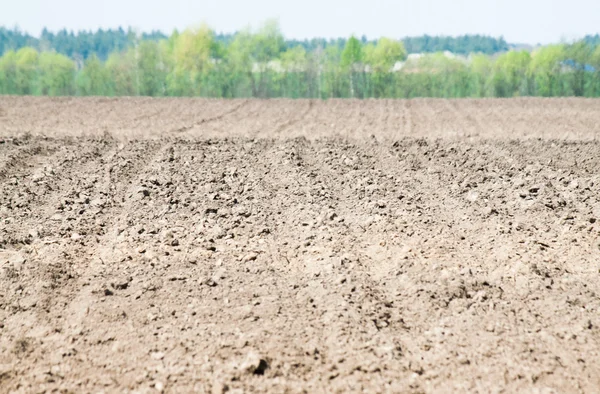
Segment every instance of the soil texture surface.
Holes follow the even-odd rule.
[[[36,98],[0,97],[0,392],[133,393],[362,392],[591,393],[600,391],[600,141],[600,100],[568,99],[454,100],[243,100],[100,98]]]

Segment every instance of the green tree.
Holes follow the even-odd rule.
[[[123,96],[134,96],[138,95],[137,68],[137,64],[134,51],[130,50],[122,53],[115,53],[111,54],[105,64],[105,73],[107,80],[106,90],[108,95]],[[102,71],[100,71],[100,76],[102,76]]]
[[[85,61],[83,69],[80,72],[77,79],[77,84],[78,90],[81,95],[94,95],[98,96],[103,95],[108,95],[110,92],[108,80],[108,74],[103,64],[96,55],[92,55]]]
[[[307,83],[306,73],[307,69],[307,54],[304,48],[300,46],[298,46],[287,50],[281,54],[281,62],[283,70],[283,81],[284,85],[283,92],[284,96],[294,98],[305,97],[309,96],[307,89],[306,91]]]
[[[341,55],[341,66],[346,69],[350,69],[356,65],[361,64],[363,60],[363,54],[362,45],[360,41],[355,37],[351,36],[348,40]]]
[[[396,63],[405,59],[407,54],[402,42],[387,38],[384,37],[378,40],[377,45],[373,47],[373,49],[366,57],[367,63],[371,65],[374,71],[381,72],[389,72]]]
[[[214,38],[214,34],[205,24],[197,29],[189,29],[180,34],[176,32],[172,35],[169,47],[172,59],[172,69],[168,78],[168,89],[171,94],[190,96],[202,94],[202,82],[211,69],[214,67],[212,55],[215,48]]]
[[[364,73],[362,44],[356,37],[352,36],[348,40],[341,54],[341,66],[343,71],[349,75],[350,87],[350,97],[356,97],[357,84],[359,76]]]
[[[147,96],[162,96],[165,92],[165,84],[166,74],[165,65],[163,61],[164,56],[159,43],[152,41],[142,41],[136,49],[138,78],[138,91],[140,95]]]
[[[510,51],[499,56],[495,62],[494,71],[494,79],[495,95],[498,97],[505,97],[522,96],[530,94],[530,89],[528,77],[529,64],[531,60],[531,55],[525,51]]]
[[[440,52],[426,55],[419,59],[419,67],[421,72],[425,71],[430,76],[430,95],[434,97],[467,97],[471,93],[469,71],[465,62],[460,59],[444,53]]]
[[[551,45],[540,48],[533,53],[529,69],[529,74],[535,81],[535,94],[548,97],[562,94],[561,83],[561,73],[562,63],[565,59],[566,52],[564,45]]]
[[[349,97],[349,82],[346,73],[342,73],[340,67],[342,50],[337,45],[330,45],[325,49],[323,59],[323,64],[319,66],[323,68],[321,94],[323,98],[334,98]]]
[[[593,75],[593,93],[592,93],[594,97],[600,97],[600,45],[595,48],[595,49],[591,56],[590,61],[590,65],[594,68]]]
[[[271,96],[275,88],[271,82],[276,73],[282,71],[277,69],[276,65],[280,55],[285,49],[285,43],[278,24],[276,21],[271,20],[264,23],[262,27],[255,33],[248,29],[238,33],[229,48],[228,56],[228,60],[232,74],[236,78],[239,85],[236,89],[242,88],[246,85],[250,86],[251,95],[254,97],[267,97]]]
[[[491,97],[494,95],[493,86],[493,63],[490,57],[483,54],[475,54],[471,59],[470,69],[472,80],[472,85],[471,96],[482,98],[485,97]]]
[[[228,48],[227,55],[227,61],[226,66],[231,86],[232,94],[237,97],[258,96],[258,90],[253,71],[253,59],[251,54],[252,34],[250,30],[246,29],[237,34]]]
[[[38,65],[39,55],[37,51],[30,47],[25,47],[16,52],[16,68],[15,83],[16,93],[22,95],[29,95],[36,94],[38,79]]]
[[[400,73],[400,77],[399,82],[401,91],[405,97],[466,97],[472,94],[471,80],[472,78],[465,60],[459,58],[455,58],[444,53],[439,52],[432,54],[427,54],[407,61]]]
[[[394,77],[393,68],[396,63],[406,58],[406,51],[403,44],[398,41],[386,38],[381,38],[376,45],[368,44],[364,49],[364,58],[366,63],[370,66],[372,74],[373,95],[376,97],[394,97]]]
[[[586,69],[592,57],[593,52],[593,48],[584,41],[579,41],[566,47],[566,56],[571,66],[570,81],[571,93],[576,96],[584,96],[586,91],[587,77],[589,73]]]
[[[42,52],[39,57],[39,91],[42,95],[59,96],[65,96],[75,94],[75,76],[76,70],[75,63],[66,56],[52,52]]]
[[[17,86],[17,69],[16,52],[12,51],[7,51],[0,59],[0,93],[5,94],[19,94]]]

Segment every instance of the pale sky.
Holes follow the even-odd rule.
[[[233,32],[249,25],[256,26],[269,17],[278,19],[286,38],[344,37],[354,34],[375,38],[383,36],[398,38],[425,34],[434,35],[482,34],[505,37],[508,42],[534,44],[576,39],[588,34],[597,34],[600,30],[600,0],[366,0],[195,0],[0,0],[0,25],[11,27],[17,26],[37,36],[44,26],[54,31],[64,28],[76,30],[131,26],[143,31],[158,29],[166,33],[205,22],[218,32]]]

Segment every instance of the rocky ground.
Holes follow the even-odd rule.
[[[415,392],[596,392],[600,387],[600,145],[600,101],[567,99],[360,101],[230,101],[179,99],[52,99],[0,97],[0,392]]]

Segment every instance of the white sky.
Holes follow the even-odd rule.
[[[485,34],[495,36],[503,35],[509,42],[536,44],[569,40],[600,32],[600,0],[385,0],[195,0],[0,0],[0,25],[10,27],[17,26],[37,36],[45,25],[52,31],[64,28],[76,30],[131,26],[143,31],[158,29],[166,33],[205,22],[217,31],[232,32],[249,25],[255,26],[265,19],[278,18],[286,38],[335,37],[364,34],[371,38],[386,36],[396,38],[425,34],[436,35]]]

